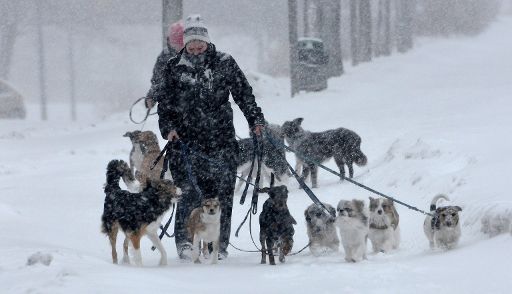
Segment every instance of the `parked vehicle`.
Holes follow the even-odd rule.
[[[24,119],[26,116],[26,110],[23,96],[11,85],[7,82],[0,79],[0,119]]]

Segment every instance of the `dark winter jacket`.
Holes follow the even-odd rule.
[[[216,51],[214,44],[209,44],[206,52],[204,66],[193,66],[185,57],[182,50],[178,55],[170,59],[165,68],[162,82],[155,93],[159,102],[158,109],[160,132],[165,139],[171,130],[176,130],[182,140],[203,152],[214,153],[218,151],[231,153],[237,156],[238,150],[233,122],[233,112],[229,98],[229,93],[245,115],[251,129],[256,125],[264,125],[264,117],[260,109],[256,104],[252,89],[243,73],[235,61],[230,55]]]
[[[156,62],[153,69],[153,74],[151,80],[151,87],[146,96],[147,97],[151,98],[157,102],[158,102],[158,97],[155,93],[157,85],[162,83],[163,76],[163,72],[167,63],[172,57],[176,56],[178,52],[172,47],[169,46],[162,51],[157,58]]]

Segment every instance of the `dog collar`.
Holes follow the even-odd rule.
[[[376,225],[372,223],[369,227],[372,229],[384,230],[389,228],[388,227],[387,225],[379,226]]]

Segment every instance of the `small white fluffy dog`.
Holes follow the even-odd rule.
[[[367,245],[368,231],[369,233],[368,222],[368,213],[364,205],[364,201],[354,199],[350,201],[346,200],[342,200],[338,203],[337,210],[338,211],[337,222],[340,232],[341,239],[345,253],[345,260],[348,262],[358,262],[366,258]]]
[[[336,223],[336,218],[332,216],[336,214],[336,210],[330,205],[326,203],[322,204],[333,214],[329,214],[315,204],[311,204],[304,212],[305,218],[311,253],[315,256],[319,256],[324,253],[329,251],[338,252],[340,242],[336,230],[335,221]]]
[[[458,206],[447,206],[436,208],[437,202],[438,200],[443,199],[449,201],[449,199],[446,195],[440,194],[432,199],[430,207],[430,210],[433,216],[427,216],[424,222],[424,231],[429,243],[431,249],[436,248],[452,249],[457,245],[461,235],[461,231],[459,219],[459,212],[463,210]]]
[[[393,201],[385,198],[374,198],[370,197],[370,211],[369,234],[369,238],[372,243],[372,248],[375,253],[382,252],[388,252],[399,247],[400,239],[399,215],[394,205]]]
[[[204,199],[200,207],[196,208],[192,211],[187,225],[189,234],[193,239],[192,260],[196,263],[200,263],[199,257],[201,250],[201,242],[202,244],[202,251],[205,258],[208,251],[208,243],[212,242],[211,264],[216,264],[218,260],[220,228],[220,222],[221,212],[219,198],[211,198],[209,199]]]

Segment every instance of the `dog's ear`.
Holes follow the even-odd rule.
[[[304,119],[302,118],[297,118],[293,120],[294,123],[298,125],[302,125],[300,124],[302,123]]]
[[[459,206],[455,206],[454,208],[458,211],[462,211],[462,208]]]
[[[308,213],[308,209],[307,208],[304,212],[304,217],[305,215],[306,222],[310,223],[311,222],[311,218],[310,218]]]
[[[360,200],[354,199],[352,200],[358,212],[362,212],[364,209],[364,205],[365,205],[363,200]]]
[[[336,221],[336,217],[335,219],[336,213],[336,209],[333,207],[329,207],[328,209],[330,214],[329,217],[329,218],[328,222],[333,223]]]
[[[297,225],[297,222],[296,221],[291,214],[287,213],[289,214],[289,218],[290,222],[294,225]]]

